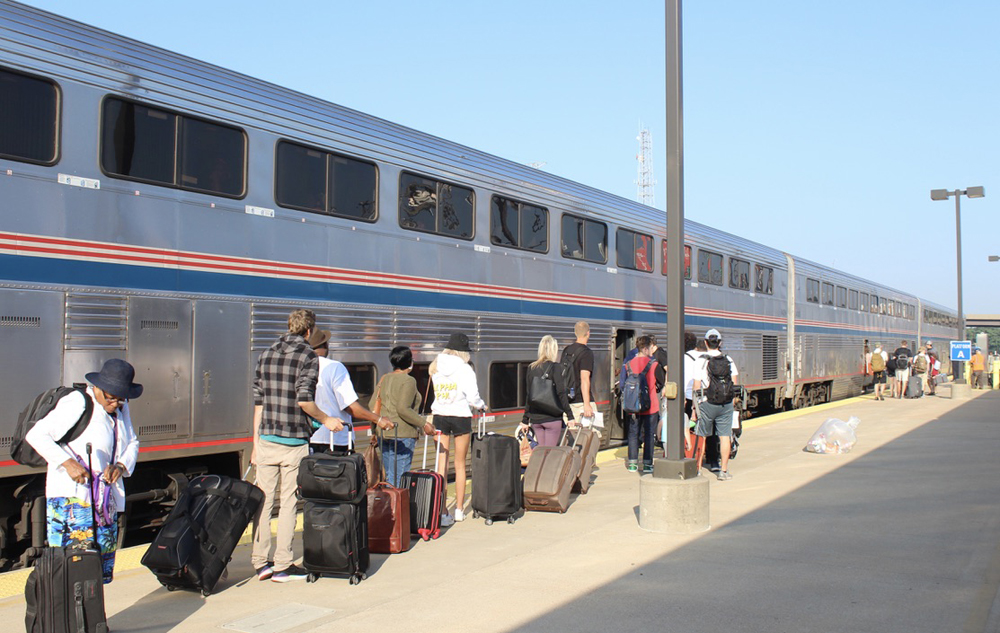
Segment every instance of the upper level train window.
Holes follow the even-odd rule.
[[[654,268],[653,238],[648,235],[637,233],[627,229],[619,228],[616,232],[616,243],[617,263],[618,267],[646,272],[652,272]]]
[[[846,308],[847,306],[847,289],[842,286],[836,286],[836,303],[837,307]]]
[[[870,300],[870,309],[871,313],[878,314],[879,310],[880,301],[877,295],[872,294]]]
[[[692,257],[692,247],[689,245],[684,245],[684,269],[685,273],[684,278],[689,280],[692,276],[692,267],[691,263]],[[666,275],[668,270],[667,257],[667,240],[661,240],[661,274]]]
[[[880,314],[885,315],[888,313],[888,300],[884,297],[879,299],[879,304],[878,308]]]
[[[377,219],[377,167],[372,163],[288,142],[282,141],[277,144],[276,157],[275,198],[278,205],[312,212],[373,222]]]
[[[57,152],[58,108],[58,89],[53,82],[0,69],[0,111],[3,115],[0,119],[0,157],[33,163],[50,164],[56,162]]]
[[[564,214],[562,218],[561,251],[563,257],[588,261],[603,264],[607,262],[607,240],[608,236],[607,227],[604,223]]]
[[[491,242],[494,244],[544,253],[548,251],[548,210],[542,207],[520,202],[503,197],[494,195],[491,200],[490,224],[491,232]]]
[[[832,283],[826,282],[822,282],[822,294],[821,303],[825,305],[834,305],[834,287]]]
[[[729,259],[729,287],[744,290],[749,290],[750,286],[750,262],[732,257]]]
[[[103,107],[101,163],[104,170],[113,176],[231,197],[242,197],[245,189],[246,138],[242,130],[114,98],[107,98]]]
[[[773,283],[774,271],[771,267],[755,264],[755,292],[769,295],[773,294]]]
[[[719,286],[723,285],[723,255],[700,249],[698,250],[698,281],[702,283],[706,283]]]
[[[860,292],[860,298],[859,302],[858,309],[862,311],[867,311],[869,303],[869,294],[864,292]]]
[[[859,291],[853,289],[848,291],[848,308],[854,310],[858,310],[859,295]]]
[[[818,280],[806,278],[806,302],[819,303],[820,301],[820,283]]]
[[[468,188],[409,173],[401,173],[399,183],[399,223],[402,228],[470,240],[474,237],[474,192]]]

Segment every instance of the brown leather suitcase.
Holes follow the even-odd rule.
[[[387,483],[382,482],[367,490],[368,504],[368,539],[370,552],[392,554],[406,551],[410,548],[411,532],[409,490],[402,488],[395,488]]]
[[[533,451],[524,475],[524,506],[526,510],[554,512],[565,512],[569,505],[569,499],[574,483],[578,478],[581,467],[581,457],[578,450],[567,446],[538,446]]]
[[[591,484],[591,475],[593,471],[597,455],[600,448],[601,438],[592,428],[581,428],[576,430],[574,449],[578,451],[581,457],[581,467],[571,491],[583,494],[587,493]]]

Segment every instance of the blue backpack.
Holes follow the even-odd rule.
[[[625,413],[637,414],[644,413],[649,410],[651,403],[646,374],[655,361],[649,360],[643,370],[637,374],[633,373],[629,365],[625,365],[626,374],[622,394],[622,406]]]

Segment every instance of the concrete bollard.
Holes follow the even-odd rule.
[[[709,482],[705,477],[699,476],[687,480],[662,478],[644,474],[640,479],[639,525],[642,529],[662,533],[687,534],[707,531],[710,527],[709,518]]]

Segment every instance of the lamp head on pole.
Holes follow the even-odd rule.
[[[967,197],[972,198],[981,198],[985,197],[985,190],[983,186],[977,186],[975,187],[968,187],[966,191]]]
[[[932,200],[936,201],[945,200],[949,197],[949,192],[945,189],[935,189],[930,192]]]
[[[988,256],[988,261],[991,262],[995,262],[1000,261],[1000,256],[995,255],[992,255]]]

